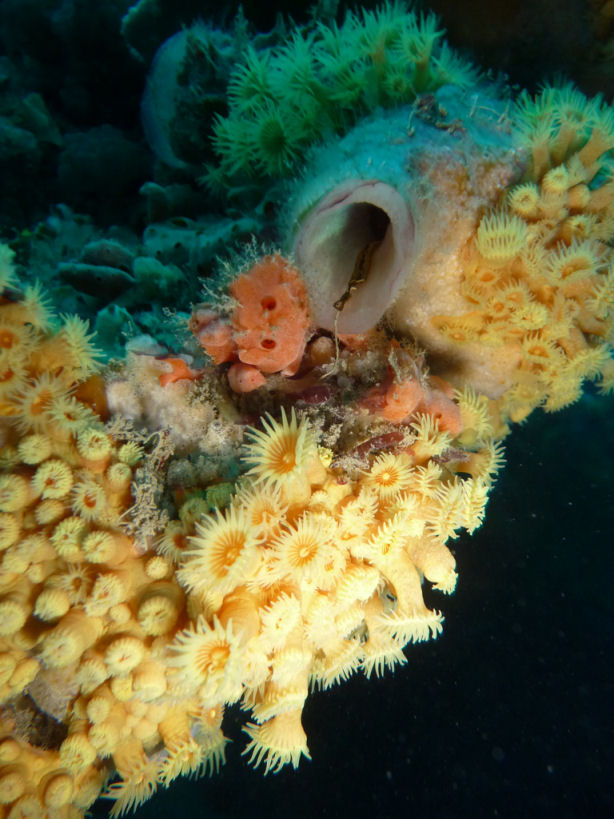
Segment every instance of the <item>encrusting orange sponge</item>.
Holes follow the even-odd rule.
[[[253,266],[247,274],[240,275],[230,286],[231,293],[239,305],[232,317],[239,358],[243,363],[255,365],[264,373],[281,372],[286,375],[294,374],[304,351],[309,320],[307,293],[299,272],[277,253],[263,258]]]
[[[265,256],[253,264],[248,271],[239,275],[230,285],[230,292],[236,306],[227,322],[210,310],[198,309],[193,316],[192,327],[200,343],[216,364],[238,360],[244,365],[248,365],[265,374],[278,373],[291,376],[297,371],[305,350],[310,322],[310,314],[306,289],[298,270],[277,252]],[[235,392],[250,391],[264,383],[245,368],[234,370],[230,383]]]

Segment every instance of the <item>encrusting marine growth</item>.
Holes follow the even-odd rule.
[[[521,99],[500,118],[514,157],[499,176],[496,156],[480,184],[496,178],[499,186],[482,194],[462,172],[450,179],[441,164],[432,179],[467,205],[466,217],[437,258],[419,244],[403,281],[364,332],[343,332],[338,323],[366,283],[386,274],[385,246],[399,248],[397,210],[386,222],[390,190],[367,213],[376,223],[365,247],[356,244],[351,207],[329,234],[311,233],[333,258],[349,257],[331,307],[331,327],[317,320],[313,280],[279,250],[247,249],[245,262],[207,290],[207,302],[192,308],[190,351],[149,352],[133,343],[122,363],[102,368],[85,321],[63,316],[58,330],[39,286],[18,289],[10,249],[0,245],[0,702],[0,816],[81,817],[102,791],[112,801],[111,816],[124,815],[180,776],[213,774],[225,760],[224,709],[235,704],[246,712],[247,760],[268,774],[310,755],[300,715],[310,690],[340,683],[356,672],[375,677],[404,663],[407,644],[438,636],[444,616],[424,603],[425,584],[448,596],[458,580],[450,541],[481,526],[493,481],[504,460],[500,440],[537,406],[553,411],[579,398],[584,378],[601,379],[602,390],[612,390],[612,233],[614,118],[610,108],[566,86]],[[395,4],[344,22],[361,51],[362,81],[351,93],[352,56],[335,49],[340,30],[318,27],[320,69],[345,79],[337,130],[342,130],[344,105],[362,115],[370,100],[412,102],[426,129],[462,129],[421,93],[432,90],[429,77],[454,64],[470,90],[472,69],[452,60],[430,18],[420,19]],[[282,57],[250,54],[230,86],[233,103],[263,75],[261,67]],[[233,153],[230,125],[218,124],[216,136],[226,170],[245,170]],[[501,377],[484,385],[475,375],[486,360]],[[249,127],[275,114],[264,102],[247,119]],[[424,225],[411,194],[396,193],[416,213],[417,238]],[[415,40],[398,41],[397,15]],[[317,195],[300,218],[319,212]],[[298,33],[283,54],[302,47]],[[405,62],[413,71],[387,70]]]
[[[522,181],[507,190],[499,208],[481,219],[475,238],[464,253],[461,292],[467,309],[452,315],[433,316],[432,327],[460,348],[480,346],[504,348],[509,371],[507,387],[500,400],[502,411],[514,421],[520,421],[539,405],[552,412],[579,399],[584,379],[601,378],[601,390],[610,391],[614,385],[614,369],[610,355],[613,334],[614,266],[610,244],[614,233],[614,186],[611,180],[611,154],[614,143],[614,111],[597,100],[589,100],[570,86],[544,89],[534,100],[524,94],[517,103],[519,142],[531,152]]]
[[[247,753],[268,772],[309,754],[300,714],[311,683],[325,688],[361,669],[368,676],[404,662],[403,646],[439,634],[442,615],[425,607],[421,589],[423,579],[448,595],[456,584],[455,561],[445,544],[462,528],[472,531],[481,523],[489,489],[502,457],[488,438],[492,431],[486,405],[470,395],[460,405],[479,437],[471,453],[454,449],[454,458],[464,460],[462,479],[443,467],[454,440],[427,412],[415,414],[403,433],[405,447],[396,452],[389,447],[361,468],[357,457],[342,481],[329,450],[320,447],[312,423],[282,409],[280,421],[265,417],[261,429],[248,429],[242,475],[229,502],[211,512],[202,494],[176,495],[177,518],[166,523],[160,537],[145,545],[128,535],[127,517],[136,515],[133,491],[147,503],[137,485],[146,460],[158,457],[146,440],[109,421],[100,377],[91,374],[96,357],[83,324],[68,318],[58,333],[48,331],[44,303],[32,290],[20,302],[5,298],[1,308],[4,383],[19,378],[5,393],[2,408],[6,422],[0,497],[2,562],[0,611],[3,726],[0,803],[22,811],[61,809],[68,817],[88,808],[114,769],[121,777],[108,788],[115,816],[138,804],[178,776],[216,770],[224,759],[223,707],[238,701],[251,715]],[[8,256],[4,276],[5,294],[11,285]]]

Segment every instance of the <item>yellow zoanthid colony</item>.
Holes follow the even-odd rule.
[[[282,422],[265,421],[263,431],[251,431],[246,461],[252,466],[228,511],[196,525],[197,535],[177,575],[189,593],[197,621],[174,640],[171,662],[186,693],[197,696],[206,708],[240,700],[255,720],[248,725],[250,760],[272,771],[309,753],[300,715],[311,684],[325,688],[361,669],[367,676],[405,662],[402,648],[409,642],[425,640],[441,631],[441,613],[425,608],[421,588],[423,578],[444,593],[452,593],[456,584],[455,561],[445,544],[462,526],[470,531],[480,526],[492,478],[501,460],[496,446],[485,446],[463,481],[444,471],[433,459],[452,443],[449,434],[440,433],[427,415],[416,423],[413,443],[405,453],[379,455],[357,480],[341,483],[326,465],[331,454],[319,451],[310,426],[282,413]]]
[[[455,560],[445,543],[463,528],[471,531],[480,525],[492,480],[503,459],[493,440],[488,404],[470,392],[456,395],[471,450],[463,451],[460,435],[441,430],[431,414],[417,414],[396,450],[374,453],[364,468],[344,473],[335,468],[332,452],[318,445],[315,425],[291,412],[250,430],[233,496],[220,484],[199,495],[175,494],[177,515],[163,515],[153,473],[164,476],[164,447],[108,417],[94,352],[84,322],[66,317],[55,331],[38,289],[15,290],[9,253],[3,249],[3,294],[0,304],[2,471],[0,478],[0,816],[80,817],[106,787],[114,817],[136,807],[180,775],[213,773],[224,760],[223,711],[232,702],[249,712],[247,755],[268,773],[310,754],[300,715],[310,687],[327,687],[361,670],[368,676],[404,662],[403,646],[439,634],[443,615],[424,606],[422,582],[448,594],[456,583]],[[142,533],[153,518],[160,534]]]
[[[499,209],[485,214],[464,254],[462,291],[468,308],[462,315],[439,315],[432,321],[444,336],[461,346],[476,344],[502,348],[517,361],[512,385],[499,401],[502,415],[521,422],[537,405],[552,412],[579,399],[584,379],[601,378],[601,390],[609,392],[614,388],[614,366],[609,355],[614,336],[614,259],[611,243],[614,236],[614,188],[611,151],[614,147],[614,111],[598,99],[588,99],[570,84],[559,87],[546,87],[535,99],[524,93],[517,102],[513,120],[520,145],[530,153],[524,180],[508,189]]]

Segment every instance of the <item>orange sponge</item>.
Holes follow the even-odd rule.
[[[381,411],[382,416],[391,422],[399,422],[411,415],[424,400],[426,396],[425,391],[417,379],[412,378],[400,383],[393,381],[388,388],[385,395],[385,403]]]
[[[297,371],[305,348],[310,318],[306,288],[297,270],[279,254],[263,256],[248,272],[239,276],[230,286],[231,294],[238,303],[231,319],[239,358],[243,363],[255,366],[263,373],[281,372],[285,375],[292,375]]]

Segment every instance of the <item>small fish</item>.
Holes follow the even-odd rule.
[[[333,306],[337,311],[341,312],[352,294],[357,288],[367,280],[374,254],[381,244],[381,240],[377,240],[367,244],[357,255],[352,273],[349,280],[348,285],[341,297],[334,302]]]

